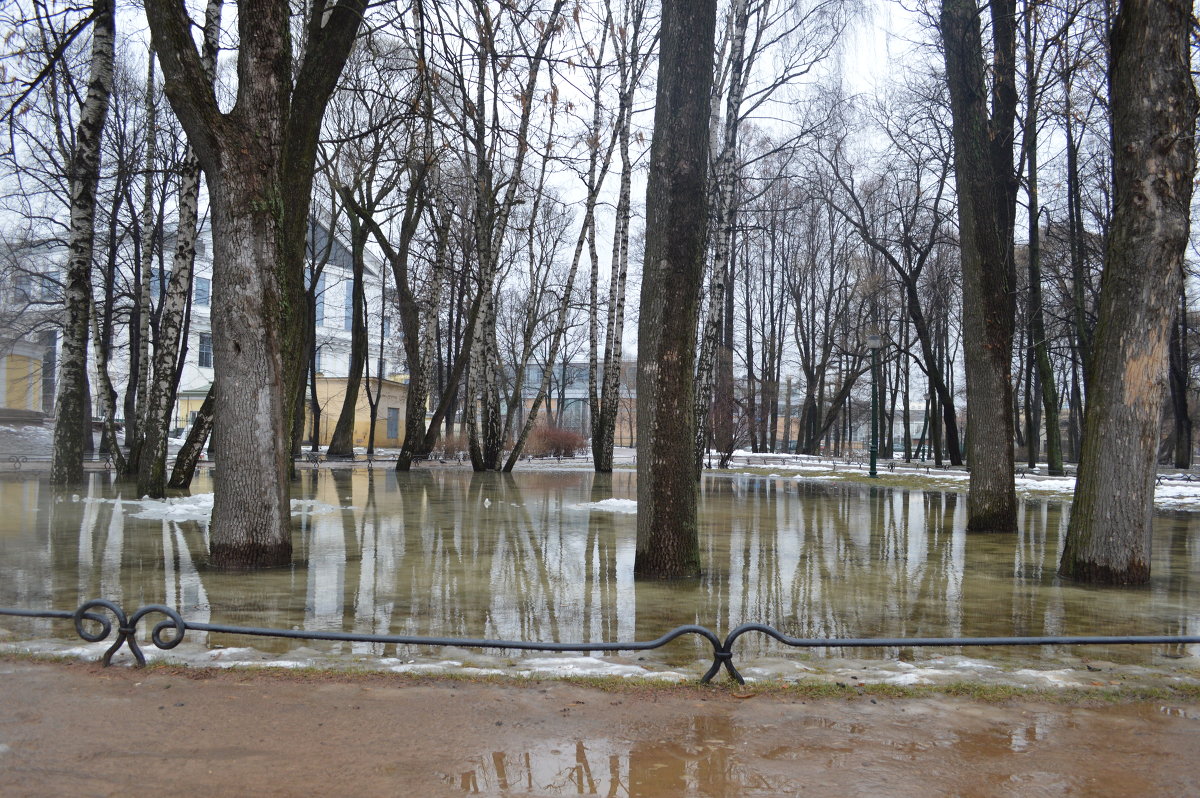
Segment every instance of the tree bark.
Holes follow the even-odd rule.
[[[715,0],[664,0],[662,11],[660,56],[653,141],[647,191],[647,229],[640,311],[637,406],[638,525],[634,571],[637,578],[698,577],[700,570],[697,513],[698,484],[694,472],[694,424],[693,383],[699,291],[703,279],[707,217],[706,189],[710,98],[716,10]]]
[[[967,526],[969,531],[1015,532],[1017,524],[1013,440],[1013,400],[1011,365],[1015,320],[1013,238],[1017,182],[1012,159],[1017,95],[1015,83],[1015,0],[996,0],[990,4],[992,64],[985,65],[979,6],[972,0],[943,0],[940,20],[953,120],[963,288],[963,329],[968,396],[967,443],[970,474]]]
[[[62,348],[60,356],[50,483],[61,486],[80,484],[84,479],[83,460],[86,439],[90,440],[91,430],[83,424],[87,415],[87,358],[96,196],[100,170],[102,135],[112,90],[115,40],[115,9],[112,0],[93,0],[92,49],[87,92],[75,133],[76,147],[70,158],[70,227],[64,296],[64,314]]]
[[[1113,123],[1114,208],[1101,287],[1099,317],[1094,340],[1082,455],[1060,574],[1082,581],[1121,584],[1145,583],[1150,577],[1155,464],[1164,399],[1168,341],[1181,281],[1195,168],[1194,137],[1198,103],[1190,70],[1191,4],[1174,0],[1124,0],[1111,32],[1109,79]]]
[[[214,268],[212,307],[215,415],[221,419],[213,431],[213,451],[216,461],[210,557],[216,567],[243,569],[288,564],[291,560],[289,478],[291,463],[291,416],[298,379],[294,365],[304,351],[296,341],[304,335],[303,317],[303,266],[316,137],[325,107],[365,12],[364,0],[342,0],[326,8],[316,7],[307,22],[305,43],[297,70],[293,70],[290,4],[284,0],[255,0],[238,6],[238,94],[231,111],[223,112],[206,80],[201,58],[191,37],[191,22],[181,0],[149,0],[146,5],[154,49],[159,53],[167,95],[208,177],[213,218]]]
[[[369,343],[366,317],[365,278],[365,249],[367,228],[351,213],[351,242],[353,263],[351,344],[350,363],[344,398],[326,454],[336,456],[352,456],[354,451],[354,425],[357,413],[358,400]]]

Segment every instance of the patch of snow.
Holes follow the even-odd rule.
[[[131,513],[131,517],[151,520],[190,521],[207,522],[211,517],[214,493],[199,493],[194,495],[156,499],[143,498],[139,500],[88,498],[87,502],[97,504],[127,505],[136,508],[136,512]],[[295,514],[322,515],[340,512],[342,508],[319,501],[294,498],[291,502],[291,512]]]
[[[571,509],[592,510],[619,513],[633,514],[637,512],[637,503],[635,500],[611,498],[596,502],[582,503],[571,505]]]
[[[592,656],[580,656],[578,657],[549,657],[521,659],[517,667],[523,671],[554,676],[596,676],[649,677],[674,681],[692,678],[675,671],[650,671],[640,666],[609,662]]]
[[[315,500],[309,499],[291,499],[291,511],[293,514],[304,513],[311,515],[321,515],[340,512],[343,508]]]
[[[208,493],[189,496],[168,498],[160,500],[144,499],[130,504],[140,505],[141,509],[137,512],[133,513],[131,517],[158,520],[187,521],[207,522],[211,516],[213,504],[213,494]]]
[[[904,673],[899,674],[881,679],[882,683],[901,686],[924,685],[928,685],[933,683],[928,674],[923,675],[918,671],[909,671]]]

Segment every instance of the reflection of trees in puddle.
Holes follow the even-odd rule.
[[[118,498],[123,487],[96,473],[78,501],[35,480],[0,482],[0,496],[17,502],[0,535],[0,555],[7,571],[0,592],[5,606],[71,608],[99,595],[131,608],[151,603],[175,605],[190,620],[223,624],[398,634],[575,642],[655,639],[678,624],[699,623],[722,633],[743,622],[765,622],[795,637],[1197,633],[1200,629],[1200,546],[1196,546],[1197,513],[1158,516],[1153,583],[1142,590],[1114,590],[1059,583],[1055,575],[1066,514],[1062,503],[1029,499],[1021,510],[1021,530],[1014,535],[965,534],[962,501],[956,493],[889,490],[855,485],[816,487],[791,479],[706,476],[701,511],[704,576],[684,583],[633,583],[632,569],[635,516],[595,508],[597,502],[634,495],[634,473],[546,472],[510,475],[424,469],[413,471],[327,469],[302,471],[294,493],[307,501],[296,515],[294,567],[247,575],[212,571],[206,568],[207,523],[136,518],[133,503]],[[285,652],[299,645],[339,653],[428,657],[441,652],[370,644],[310,643],[213,635],[209,643]],[[708,643],[690,635],[644,658],[674,666],[700,667],[709,660]],[[798,653],[760,635],[746,635],[737,644],[737,660]],[[948,652],[814,650],[800,656],[857,655],[915,658]],[[1126,661],[1151,661],[1149,649],[1065,652]],[[1020,649],[1012,658],[1057,657],[1063,652]],[[44,621],[29,627],[68,637]],[[1166,655],[1191,653],[1179,646]]]
[[[693,719],[667,742],[634,742],[604,738],[572,741],[566,744],[543,743],[514,750],[500,750],[470,758],[465,769],[446,777],[446,783],[464,792],[490,794],[498,792],[545,795],[594,795],[630,798],[637,796],[736,795],[750,789],[756,794],[770,794],[771,789],[784,787],[741,763],[734,747],[743,734],[728,717],[705,715]]]

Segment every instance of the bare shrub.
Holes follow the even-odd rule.
[[[525,455],[532,457],[573,457],[579,451],[586,447],[586,440],[575,431],[551,426],[538,426],[531,431],[523,451]]]

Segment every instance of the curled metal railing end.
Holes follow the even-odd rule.
[[[113,602],[103,599],[93,599],[79,606],[73,616],[76,630],[80,637],[89,642],[99,642],[105,640],[112,631],[112,623],[103,615],[90,611],[97,609],[107,610],[117,621],[117,638],[100,660],[105,667],[110,665],[112,656],[123,646],[127,644],[138,665],[145,666],[146,660],[137,641],[137,623],[149,613],[160,613],[168,616],[168,620],[161,621],[153,629],[151,639],[156,647],[164,650],[173,648],[181,642],[188,626],[177,611],[164,605],[153,604],[142,607],[131,616],[127,616],[122,608]],[[99,623],[101,627],[99,631],[88,630],[84,621]],[[170,639],[163,640],[162,633],[169,628],[174,629],[175,633]]]

